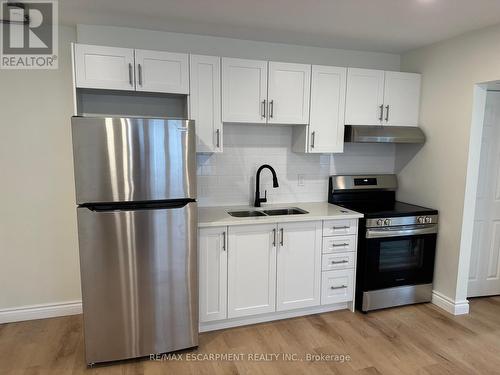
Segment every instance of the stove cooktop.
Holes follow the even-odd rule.
[[[356,202],[349,202],[335,203],[335,204],[364,214],[366,218],[395,217],[429,215],[437,215],[439,211],[428,208],[397,201],[391,202],[376,202],[358,201]]]

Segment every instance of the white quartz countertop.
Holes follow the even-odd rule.
[[[248,206],[230,206],[208,207],[200,207],[198,210],[198,227],[207,227],[224,226],[273,223],[288,222],[294,222],[320,220],[345,219],[353,219],[362,218],[363,214],[338,206],[324,202],[317,203],[300,203],[278,204],[266,204],[259,208]],[[283,208],[290,208],[295,207],[309,212],[305,214],[249,217],[240,218],[229,215],[227,211],[255,210],[259,210]]]

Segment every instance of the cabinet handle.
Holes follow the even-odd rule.
[[[133,75],[132,64],[130,63],[128,64],[129,72],[129,83],[132,87],[133,85]]]
[[[276,229],[273,229],[273,247],[276,247]]]
[[[343,260],[341,261],[332,261],[331,264],[341,264],[348,263],[348,262],[347,260]]]
[[[341,285],[343,286],[331,286],[330,289],[334,290],[341,289],[345,289],[348,287],[345,285]]]
[[[262,118],[266,118],[266,100],[263,100],[261,104],[262,104],[261,112],[261,116]]]
[[[313,131],[311,134],[311,146],[309,147],[314,148],[315,146],[315,133],[317,132]]]
[[[344,247],[348,246],[348,243],[344,243],[340,244],[333,244],[331,245],[332,249],[334,247]]]
[[[226,251],[226,232],[224,232],[226,231],[222,232],[223,237],[223,241],[222,246],[223,251]]]
[[[379,106],[380,110],[379,122],[380,121],[384,120],[383,119],[383,104]]]
[[[220,129],[217,129],[216,132],[216,147],[219,148],[220,148]]]
[[[283,228],[280,228],[280,234],[281,236],[280,241],[280,245],[283,246],[284,244],[284,232]]]
[[[388,122],[389,118],[389,105],[387,105],[386,108],[386,116],[385,121]]]
[[[142,68],[141,64],[138,64],[138,75],[139,85],[143,86],[142,85]]]
[[[274,100],[271,100],[269,103],[269,114],[270,118],[273,118],[274,110]]]
[[[343,226],[337,227],[333,226],[332,229],[333,230],[337,230],[348,229],[351,227],[347,226]]]

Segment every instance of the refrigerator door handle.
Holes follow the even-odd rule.
[[[156,209],[168,209],[183,208],[188,204],[196,201],[193,199],[179,199],[175,200],[152,201],[146,202],[124,202],[102,203],[92,203],[80,205],[79,207],[86,208],[92,211],[97,212],[126,211],[131,211],[143,209],[147,209],[151,210]]]

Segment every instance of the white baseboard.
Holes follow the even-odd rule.
[[[461,315],[469,313],[469,303],[467,300],[459,301],[455,301],[439,292],[434,290],[432,294],[432,303],[451,314],[456,315]]]
[[[81,314],[82,312],[82,301],[68,301],[68,302],[48,304],[33,305],[17,307],[16,308],[0,309],[0,324],[7,323],[30,320],[50,318],[70,315]]]

